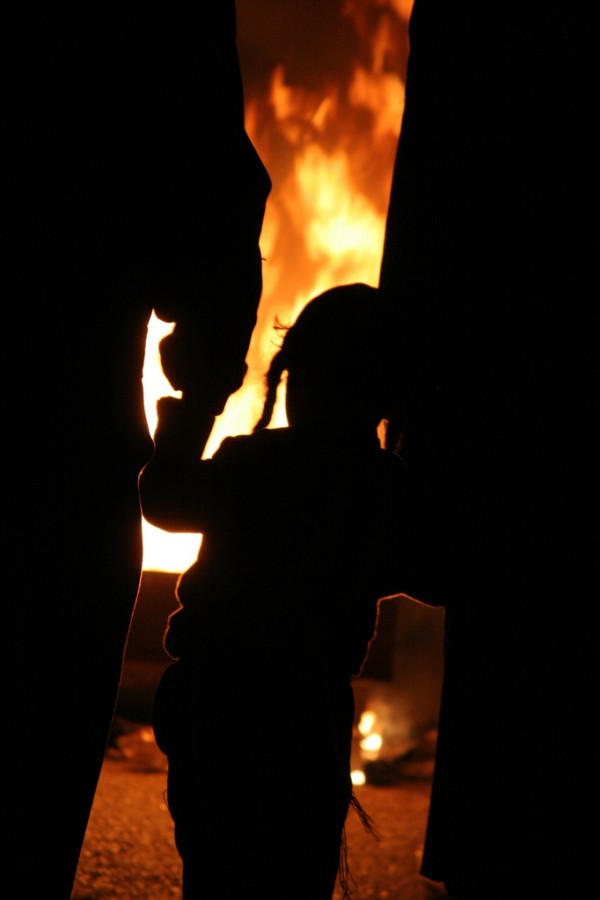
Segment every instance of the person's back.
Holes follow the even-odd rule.
[[[245,670],[246,659],[253,661],[247,677],[254,671],[282,676],[320,679],[327,672],[345,680],[359,671],[373,633],[377,599],[399,592],[399,583],[405,592],[417,594],[419,569],[431,548],[420,548],[421,497],[404,462],[380,448],[375,434],[368,440],[354,444],[350,436],[341,450],[337,434],[324,435],[286,427],[225,440],[213,458],[203,464],[211,483],[209,503],[204,497],[198,520],[189,517],[186,524],[204,533],[199,560],[179,579],[178,596],[183,608],[172,616],[165,646],[174,657],[185,656],[187,634],[204,635],[199,665],[205,652],[210,659],[207,672],[221,660],[227,669]],[[193,498],[195,480],[187,474],[186,485]]]
[[[364,339],[365,361],[378,349],[366,329],[377,320],[378,298],[374,290],[358,286],[328,292],[313,301],[285,337],[279,360],[288,370],[286,402],[290,427],[280,429],[260,428],[251,435],[226,439],[211,460],[198,461],[194,456],[194,436],[187,432],[176,400],[161,401],[155,456],[143,472],[141,488],[145,514],[157,525],[204,533],[198,562],[179,579],[178,596],[181,606],[170,618],[165,647],[179,661],[167,672],[158,691],[155,713],[156,739],[169,757],[169,799],[184,869],[184,891],[191,899],[211,885],[222,897],[238,897],[241,883],[266,897],[331,898],[339,863],[342,828],[351,799],[350,756],[353,722],[352,676],[359,673],[375,630],[378,599],[400,593],[438,604],[441,568],[432,515],[427,500],[404,463],[379,445],[375,427],[382,411],[380,393],[339,395],[343,385],[353,385],[356,343],[348,339],[343,316],[354,324],[357,306],[367,312],[353,337]],[[258,775],[245,784],[243,798],[254,812],[246,845],[222,844],[240,802],[237,767]],[[336,350],[346,358],[346,372],[336,367]],[[365,383],[375,388],[378,378],[364,374]],[[281,374],[275,362],[271,390]],[[209,738],[213,734],[219,741],[218,757]],[[322,405],[337,396],[338,405]]]

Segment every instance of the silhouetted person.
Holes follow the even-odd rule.
[[[380,284],[412,356],[403,433],[403,455],[445,510],[445,532],[453,547],[462,594],[447,606],[445,672],[436,767],[422,873],[445,883],[453,896],[478,900],[590,896],[596,885],[586,803],[595,786],[595,765],[587,732],[596,715],[591,689],[596,641],[589,598],[597,583],[598,513],[598,331],[597,294],[597,145],[591,141],[597,63],[593,24],[580,6],[569,12],[555,4],[518,6],[416,0],[411,22],[406,101],[390,205]]]
[[[3,490],[5,537],[5,645],[9,653],[3,708],[3,860],[0,871],[2,897],[68,900],[108,737],[141,569],[141,521],[136,477],[153,449],[144,417],[141,379],[147,324],[152,310],[177,326],[164,347],[163,364],[193,423],[214,417],[240,382],[262,284],[258,240],[269,180],[245,132],[233,2],[102,7],[84,4],[15,5],[3,17],[3,64],[7,70],[3,128],[6,140],[4,208],[8,215],[2,317],[4,339]]]
[[[170,618],[164,646],[177,661],[166,672],[156,694],[154,727],[158,744],[169,757],[168,804],[174,820],[176,844],[183,861],[183,887],[186,900],[198,897],[330,900],[339,868],[344,823],[351,799],[350,756],[353,721],[352,675],[359,672],[375,630],[378,599],[403,592],[427,602],[439,602],[440,557],[427,501],[402,460],[380,447],[376,426],[385,415],[390,363],[377,290],[359,284],[331,289],[310,302],[288,331],[270,366],[265,410],[252,435],[225,439],[212,459],[200,461],[198,442],[175,398],[160,401],[155,455],[141,476],[141,495],[146,517],[161,528],[203,532],[199,559],[180,579],[177,591],[180,607]],[[278,387],[285,371],[288,428],[268,428]]]

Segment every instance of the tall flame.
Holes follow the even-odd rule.
[[[262,409],[265,373],[276,347],[275,320],[290,325],[310,298],[334,285],[359,281],[377,285],[383,247],[385,218],[404,100],[404,70],[407,48],[407,24],[413,0],[345,0],[342,13],[353,25],[362,48],[361,57],[351,68],[351,76],[346,84],[327,82],[318,88],[290,83],[284,63],[274,66],[266,93],[252,89],[251,72],[246,75],[246,128],[272,178],[273,190],[268,202],[261,238],[264,288],[247,358],[248,371],[242,387],[230,397],[222,415],[217,420],[204,455],[211,456],[227,435],[250,432]],[[181,572],[195,560],[201,539],[200,535],[170,535],[144,522],[144,568]],[[155,405],[157,397],[175,393],[160,371],[156,344],[165,332],[154,316],[150,324],[144,385],[150,430],[155,426]],[[283,390],[276,404],[272,425],[286,425]]]

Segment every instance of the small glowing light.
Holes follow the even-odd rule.
[[[365,773],[361,770],[353,770],[351,773],[351,781],[353,785],[358,785],[358,786],[366,784],[366,778]]]
[[[369,710],[367,710],[362,713],[358,726],[359,732],[364,736],[368,735],[373,729],[376,719],[376,714]]]
[[[359,745],[361,749],[370,752],[375,752],[380,750],[383,742],[382,736],[373,732],[361,740]]]

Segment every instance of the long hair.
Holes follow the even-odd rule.
[[[265,378],[266,393],[262,413],[253,430],[255,432],[266,428],[270,423],[272,418],[277,396],[278,388],[284,372],[288,369],[287,357],[283,345],[272,359]],[[275,330],[289,332],[289,327],[284,326],[276,319],[275,326]]]
[[[341,385],[346,378],[356,391],[356,371],[360,373],[361,401],[372,407],[373,411],[380,410],[382,419],[393,381],[391,374],[391,354],[388,346],[390,335],[385,326],[382,301],[376,288],[360,283],[333,287],[312,299],[303,309],[292,326],[287,329],[280,348],[273,358],[266,375],[266,394],[263,411],[253,431],[265,429],[271,422],[279,385],[285,371],[293,371],[296,366],[310,369],[321,379],[334,379]],[[286,330],[279,323],[278,330]]]

